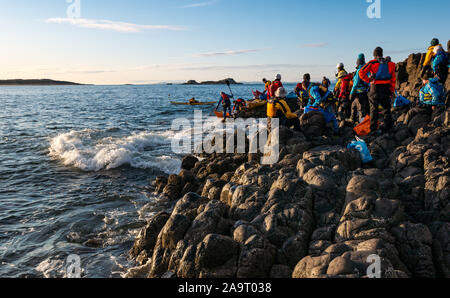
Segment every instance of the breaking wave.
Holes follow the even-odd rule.
[[[174,156],[167,155],[173,133],[171,131],[161,132],[144,132],[134,133],[130,136],[120,137],[106,136],[101,132],[90,130],[84,130],[80,131],[73,131],[61,134],[53,138],[50,142],[50,156],[61,161],[64,165],[75,167],[87,172],[114,169],[126,165],[136,168],[157,168],[169,174],[179,172],[181,165],[181,160]],[[165,148],[168,150],[161,150]]]

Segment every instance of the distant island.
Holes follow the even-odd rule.
[[[200,82],[200,83],[194,80],[190,80],[187,82],[182,85],[223,85],[227,83],[227,80],[230,84],[235,85],[242,85],[242,83],[237,83],[234,79],[230,78],[226,79],[217,81],[210,81]]]
[[[0,80],[0,86],[51,86],[72,85],[84,85],[82,84],[64,81],[58,81],[47,79],[34,79],[28,80],[16,79],[13,79],[9,80]]]

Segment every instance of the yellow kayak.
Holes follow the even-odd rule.
[[[182,102],[171,102],[172,105],[187,105],[191,106],[208,105],[213,105],[217,103],[218,102],[200,102],[196,103]]]
[[[248,102],[248,109],[251,110],[256,108],[261,107],[267,104],[267,101],[257,100],[256,100],[252,102]]]

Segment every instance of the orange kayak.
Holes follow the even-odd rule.
[[[214,111],[215,115],[219,118],[223,118],[223,112]],[[231,117],[229,113],[227,113],[227,117]]]

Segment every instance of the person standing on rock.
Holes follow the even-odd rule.
[[[359,77],[359,73],[361,69],[366,63],[364,54],[361,54],[358,56],[356,70],[353,80],[353,85],[352,89],[350,93],[350,101],[352,102],[352,106],[351,110],[352,112],[350,117],[353,122],[357,122],[365,117],[370,113],[368,95],[367,96],[369,84],[365,82]]]
[[[381,47],[377,47],[374,51],[374,59],[372,60],[360,69],[359,74],[360,79],[369,84],[370,82],[370,88],[368,96],[370,107],[371,127],[371,134],[376,134],[378,130],[379,106],[380,106],[385,110],[384,129],[385,131],[389,131],[394,125],[391,113],[391,98],[395,92],[396,80],[396,67],[395,63],[386,61],[383,57],[383,50]]]
[[[445,91],[444,86],[440,83],[438,78],[432,78],[426,73],[422,78],[422,82],[424,86],[420,91],[419,96],[419,102],[422,107],[431,108],[433,111],[440,108],[445,107]]]
[[[221,92],[221,96],[217,105],[216,110],[218,110],[220,105],[222,105],[223,109],[223,122],[225,122],[227,118],[227,115],[232,115],[231,104],[231,98],[235,97],[233,95],[229,95],[224,92]]]
[[[423,67],[429,67],[433,58],[435,57],[435,55],[434,51],[435,47],[440,46],[442,49],[442,46],[437,38],[433,38],[430,46],[428,49],[423,65]]]
[[[435,75],[443,85],[446,81],[448,76],[449,68],[449,61],[447,53],[443,50],[442,46],[438,45],[439,46],[434,47],[433,54],[434,52],[434,57],[432,61],[432,67],[434,75]]]
[[[349,118],[351,115],[351,111],[350,92],[352,88],[353,74],[349,74],[344,68],[344,64],[340,62],[337,66],[338,72],[337,76],[338,80],[334,92],[339,101],[339,106],[338,111],[342,118]]]

